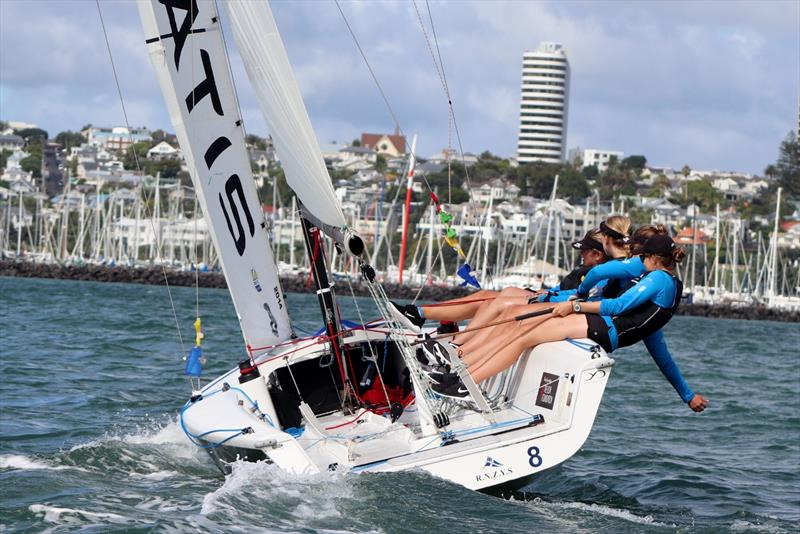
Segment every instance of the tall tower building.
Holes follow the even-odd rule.
[[[518,163],[529,163],[535,161],[558,163],[565,160],[570,69],[566,53],[562,45],[554,42],[542,42],[536,50],[525,52],[523,56],[519,135],[518,142]]]

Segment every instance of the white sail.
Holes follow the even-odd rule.
[[[288,183],[308,211],[322,222],[336,228],[342,228],[346,222],[334,190],[284,47],[269,6],[266,1],[249,1],[245,2],[226,2],[226,9],[229,14],[233,32],[251,84],[254,88]]]
[[[190,0],[183,2],[159,0],[139,0],[139,9],[151,58],[182,150],[211,233],[240,322],[246,344],[255,348],[286,340],[293,334],[269,241],[263,212],[256,193],[231,77],[214,0]]]

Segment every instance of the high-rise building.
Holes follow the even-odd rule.
[[[519,135],[518,144],[518,162],[523,163],[538,161],[557,163],[565,160],[570,69],[566,53],[562,45],[554,42],[542,42],[536,50],[525,52],[523,56]]]

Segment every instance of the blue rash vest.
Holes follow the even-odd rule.
[[[613,284],[610,281],[605,292],[610,290],[615,293],[621,288],[615,286],[621,280],[632,280],[645,274],[646,270],[640,256],[630,258],[612,260],[596,266],[588,272],[576,290],[576,295],[580,298],[585,298],[589,296],[591,289],[595,287],[600,280],[613,280],[618,281]],[[611,297],[620,296],[617,294],[611,295]]]
[[[620,344],[620,334],[618,328],[626,314],[646,307],[651,303],[660,310],[674,310],[680,297],[677,293],[680,284],[669,274],[664,271],[658,270],[646,274],[639,282],[616,299],[605,299],[601,302],[600,313],[608,327],[610,341],[615,351]],[[694,393],[686,382],[668,349],[661,328],[641,338],[662,373],[674,388],[684,402],[688,402],[694,397]],[[621,346],[631,345],[630,340]]]
[[[641,257],[637,256],[632,258],[612,260],[593,267],[584,277],[577,290],[553,291],[539,298],[540,302],[563,302],[568,300],[571,295],[575,294],[590,301],[600,300],[606,292],[612,297],[620,296],[619,291],[625,282],[636,279],[646,274],[646,270]],[[661,371],[680,396],[683,401],[687,402],[693,398],[694,394],[682,375],[667,346],[663,333],[660,330],[645,337],[643,341],[649,353]],[[615,327],[610,322],[611,317],[603,317],[609,327],[609,335],[614,349],[618,348],[618,336]],[[610,280],[614,280],[610,287],[606,284]]]

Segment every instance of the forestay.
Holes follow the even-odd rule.
[[[269,242],[265,220],[255,188],[243,133],[215,3],[210,0],[193,0],[182,2],[167,0],[140,0],[138,4],[151,58],[181,147],[210,230],[239,319],[246,343],[253,347],[269,345],[291,338],[292,330]]]
[[[253,2],[226,2],[226,9],[229,14],[233,32],[251,84],[254,88],[271,135],[288,183],[307,210],[322,222],[336,228],[342,228],[345,224],[345,219],[331,183],[324,161],[284,47],[269,6],[266,1]]]

